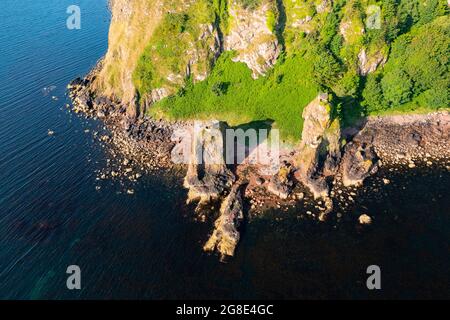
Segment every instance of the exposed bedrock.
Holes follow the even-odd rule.
[[[218,121],[205,121],[201,122],[196,122],[192,128],[190,158],[187,172],[184,183],[184,186],[189,189],[188,197],[188,201],[199,201],[196,211],[201,211],[209,205],[211,201],[222,201],[219,216],[215,222],[213,232],[209,239],[204,246],[205,251],[212,251],[216,250],[222,257],[233,256],[240,237],[238,229],[240,224],[244,217],[241,189],[241,182],[235,182],[235,175],[227,168],[224,155],[224,125]]]
[[[242,197],[241,193],[242,185],[239,183],[235,183],[230,192],[222,203],[220,210],[220,214],[215,223],[214,231],[204,246],[204,250],[209,252],[217,250],[223,258],[227,256],[233,256],[241,235],[238,230],[239,227],[244,218]]]
[[[204,204],[212,200],[217,199],[226,191],[230,189],[235,180],[235,176],[227,167],[225,162],[224,153],[223,128],[220,122],[216,121],[204,121],[202,122],[196,122],[193,128],[189,163],[187,173],[184,182],[184,186],[189,190],[188,199],[189,202],[199,200],[199,209]]]
[[[267,21],[270,12],[277,11],[276,0],[269,0],[256,9],[246,9],[236,3],[232,3],[229,12],[231,19],[230,33],[224,38],[224,46],[225,50],[235,50],[238,54],[232,61],[245,63],[252,71],[253,78],[257,78],[264,75],[268,70],[274,66],[281,51],[276,35],[269,29]]]
[[[292,179],[293,175],[293,170],[292,166],[288,163],[285,162],[281,164],[279,172],[272,176],[267,187],[269,191],[277,196],[282,199],[287,199],[291,192],[294,187],[294,183]]]
[[[351,142],[346,145],[345,150],[341,165],[342,169],[342,181],[345,186],[357,186],[361,185],[365,179],[371,175],[376,173],[378,169],[378,158],[374,150],[374,147],[365,143],[361,143],[356,141],[357,142]]]
[[[295,159],[295,163],[297,170],[294,176],[307,187],[316,198],[322,198],[326,199],[328,197],[329,189],[325,179],[325,175],[334,175],[337,170],[341,155],[340,150],[340,129],[338,119],[331,119],[331,106],[328,100],[327,94],[321,94],[304,109],[302,116],[304,120],[304,124],[302,134],[302,139]]]

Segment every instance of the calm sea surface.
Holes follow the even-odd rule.
[[[449,173],[437,167],[406,172],[380,172],[392,180],[391,185],[364,193],[353,207],[346,210],[341,221],[322,224],[297,217],[306,211],[300,206],[287,212],[271,212],[246,224],[236,257],[223,265],[216,257],[204,254],[201,248],[211,229],[211,223],[197,223],[192,218],[192,209],[184,205],[186,194],[177,178],[162,175],[144,177],[135,187],[135,195],[125,195],[121,183],[112,181],[102,182],[97,192],[96,171],[105,167],[107,155],[85,130],[97,130],[101,123],[81,119],[66,110],[65,87],[70,80],[87,72],[106,51],[109,14],[105,0],[20,0],[2,0],[0,14],[0,299],[144,298],[372,298],[450,298],[450,228]],[[382,291],[370,292],[366,289],[366,267],[373,264],[380,265],[382,273]],[[82,290],[69,291],[66,287],[66,267],[75,264],[82,269]],[[82,9],[82,30],[66,30],[67,7],[75,2]],[[368,229],[359,229],[355,220],[363,212],[374,216],[374,224]],[[56,133],[48,136],[48,129]]]

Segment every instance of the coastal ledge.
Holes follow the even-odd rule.
[[[357,187],[363,185],[365,179],[376,172],[380,166],[406,166],[412,170],[418,161],[430,165],[444,164],[449,171],[450,150],[449,146],[450,124],[450,115],[448,111],[426,114],[374,117],[365,118],[355,127],[342,129],[329,115],[326,94],[321,94],[307,106],[303,114],[305,125],[300,145],[287,150],[280,155],[281,166],[277,174],[266,174],[261,167],[245,163],[235,166],[222,165],[211,167],[202,178],[195,162],[181,167],[181,171],[200,175],[186,180],[192,182],[195,177],[197,184],[185,183],[192,196],[201,184],[202,196],[193,196],[191,200],[201,199],[195,215],[201,222],[211,218],[217,218],[210,240],[206,242],[204,249],[208,251],[217,250],[222,257],[233,255],[240,238],[239,227],[245,220],[262,213],[269,208],[286,208],[290,206],[314,207],[306,212],[309,216],[323,221],[341,205],[342,190],[346,190],[352,202]],[[115,146],[127,161],[153,169],[180,167],[171,161],[171,151],[181,141],[173,138],[177,130],[193,131],[193,122],[170,122],[146,117],[132,118],[127,116],[126,107],[119,102],[100,96],[90,87],[95,71],[83,79],[77,79],[68,86],[74,112],[101,119],[111,134],[100,140]],[[214,142],[199,141],[203,149],[216,150]],[[217,208],[217,203],[222,203],[220,213],[210,208]]]

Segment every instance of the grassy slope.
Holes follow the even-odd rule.
[[[226,121],[231,125],[235,125],[258,120],[274,120],[276,125],[280,130],[281,136],[289,140],[299,139],[302,126],[301,113],[303,109],[319,92],[319,88],[312,80],[312,69],[311,58],[306,54],[299,54],[290,56],[280,63],[267,75],[256,80],[252,79],[250,70],[244,63],[236,63],[231,61],[231,52],[221,56],[211,74],[205,81],[193,85],[189,85],[178,95],[162,101],[155,105],[151,112],[155,113],[164,114],[173,119],[193,119],[213,117]],[[221,83],[224,91],[218,94],[213,92],[214,85]]]

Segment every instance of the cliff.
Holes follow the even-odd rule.
[[[236,117],[246,121],[272,119],[282,132],[283,137],[290,140],[299,140],[302,124],[294,124],[293,119],[323,90],[334,95],[332,105],[341,105],[339,112],[344,125],[354,122],[358,117],[396,112],[435,111],[448,108],[448,56],[447,51],[449,28],[448,5],[445,0],[410,1],[334,0],[111,0],[112,18],[109,37],[109,47],[93,86],[101,94],[126,105],[128,117],[133,118],[147,114],[172,119],[186,119],[215,117],[232,123]],[[401,60],[407,50],[409,58]]]
[[[311,194],[322,221],[332,210],[337,200],[335,189],[359,186],[382,165],[380,158],[395,162],[397,153],[404,149],[410,160],[429,152],[438,159],[444,154],[448,157],[448,113],[434,112],[425,126],[419,121],[402,126],[384,121],[373,121],[374,116],[387,114],[443,111],[448,110],[448,89],[450,82],[448,67],[448,42],[450,31],[447,2],[440,0],[400,0],[394,1],[346,0],[111,0],[112,17],[108,52],[96,70],[83,80],[74,81],[70,87],[75,109],[110,121],[121,141],[138,141],[148,158],[164,158],[187,137],[192,137],[184,186],[189,190],[188,201],[198,201],[196,212],[203,218],[220,203],[214,231],[204,246],[205,251],[217,250],[222,256],[233,255],[239,240],[239,227],[246,217],[246,199],[250,198],[251,208],[258,204],[257,194],[280,206],[279,201],[291,203],[303,199],[305,191]],[[283,155],[276,155],[277,171],[267,175],[261,166],[226,163],[224,156],[225,128],[256,128],[279,129],[282,139],[280,146],[287,146]],[[184,134],[167,144],[174,126],[164,121],[183,120]],[[152,155],[161,145],[168,145],[157,157]],[[189,120],[201,120],[193,124]]]

